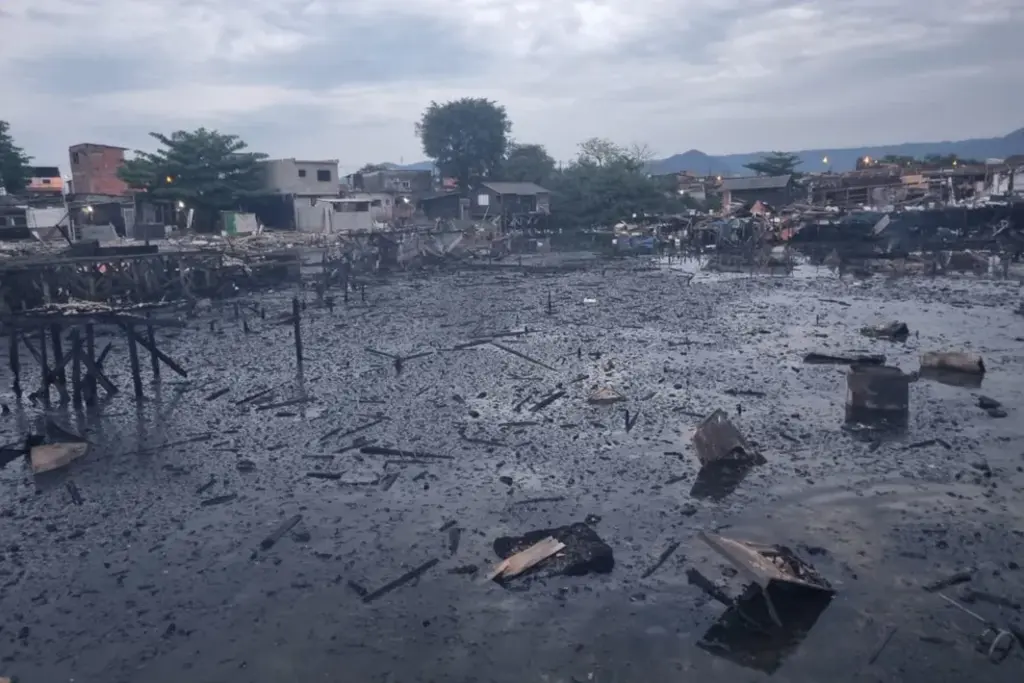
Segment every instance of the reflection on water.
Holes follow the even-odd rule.
[[[698,647],[715,656],[723,658],[741,666],[770,674],[775,673],[783,663],[801,644],[831,601],[832,594],[798,586],[774,582],[767,588],[769,594],[783,627],[773,624],[764,593],[752,583],[733,606],[726,610],[715,624],[711,626],[698,643]]]
[[[726,460],[712,462],[702,466],[698,473],[690,492],[691,497],[704,500],[720,501],[732,494],[741,483],[756,463],[750,459]]]
[[[942,369],[922,368],[919,374],[920,378],[929,380],[956,387],[974,389],[980,388],[985,374],[975,373],[968,373]]]

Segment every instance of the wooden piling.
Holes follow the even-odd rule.
[[[160,363],[156,348],[155,331],[153,324],[147,324],[147,330],[148,340],[150,344],[151,366],[154,378],[154,380],[160,380]],[[147,312],[146,316],[148,320],[152,317],[151,313]]]
[[[48,364],[48,355],[46,333],[46,328],[44,327],[39,330],[40,339],[39,356],[40,360],[41,380],[41,387],[40,391],[43,399],[44,404],[49,405],[49,392],[50,376]]]
[[[84,352],[89,361],[89,369],[95,361],[95,332],[93,323],[86,324],[86,339]],[[93,404],[96,398],[97,392],[97,380],[92,371],[88,369],[85,379],[85,385],[86,393],[85,400],[87,404]]]
[[[130,325],[127,328],[127,335],[132,376],[135,394],[137,398],[143,398],[143,391],[137,344],[134,334],[134,327]]]
[[[293,319],[294,333],[296,356],[298,367],[301,370],[303,363],[303,356],[301,332],[301,312],[300,303],[298,297],[293,297]]]
[[[82,402],[82,365],[81,361],[82,349],[80,333],[78,328],[74,327],[71,332],[70,337],[72,360],[72,374],[73,396],[74,405],[80,406]]]
[[[65,384],[66,378],[64,367],[61,362],[64,358],[62,339],[62,327],[58,324],[52,324],[50,327],[51,338],[55,364],[53,376],[53,380],[54,384]]]
[[[9,364],[13,377],[13,381],[12,390],[19,401],[22,397],[22,389],[20,379],[20,368],[19,345],[18,339],[19,331],[13,324],[9,329],[10,336],[9,341]]]

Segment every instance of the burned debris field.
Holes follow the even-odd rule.
[[[22,399],[15,399],[9,363],[1,367],[0,470],[0,675],[47,682],[515,681],[826,680],[1019,680],[1022,663],[1024,427],[1024,329],[1018,281],[963,275],[850,278],[824,266],[799,265],[790,275],[708,273],[692,261],[641,257],[573,262],[551,255],[552,268],[486,267],[369,276],[345,296],[284,287],[151,312],[93,328],[95,350],[85,351],[82,335],[61,350],[68,401],[37,396],[42,325],[24,331],[35,351],[20,347]],[[928,359],[928,352],[962,352],[983,360],[976,369]],[[108,342],[98,387],[84,381]],[[76,406],[76,389],[96,399]]]

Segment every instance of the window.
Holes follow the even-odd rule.
[[[317,170],[317,182],[330,182],[332,179],[332,175],[330,170]]]
[[[43,185],[50,185],[51,183],[51,179],[49,178],[42,178],[41,181]]]
[[[478,205],[482,207],[489,206],[489,195],[485,194],[478,194]]]
[[[299,169],[298,172],[298,177],[302,178],[306,178],[307,173],[305,169]]]
[[[77,152],[73,152],[72,155],[72,164],[74,165],[78,165],[79,163],[79,153]]]

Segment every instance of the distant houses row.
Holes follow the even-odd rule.
[[[468,193],[457,192],[452,181],[440,178],[429,170],[389,169],[339,176],[337,159],[309,160],[290,158],[263,161],[264,194],[240,201],[239,210],[255,213],[264,226],[308,232],[340,232],[377,230],[386,225],[404,225],[415,219],[484,219],[524,213],[548,213],[551,197],[546,189],[531,183],[485,183]],[[75,224],[112,223],[120,234],[129,234],[136,224],[182,224],[189,207],[175,202],[143,201],[117,176],[125,161],[126,147],[82,142],[69,148],[70,178],[66,184],[57,167],[35,168],[24,198],[36,207],[63,205]]]

